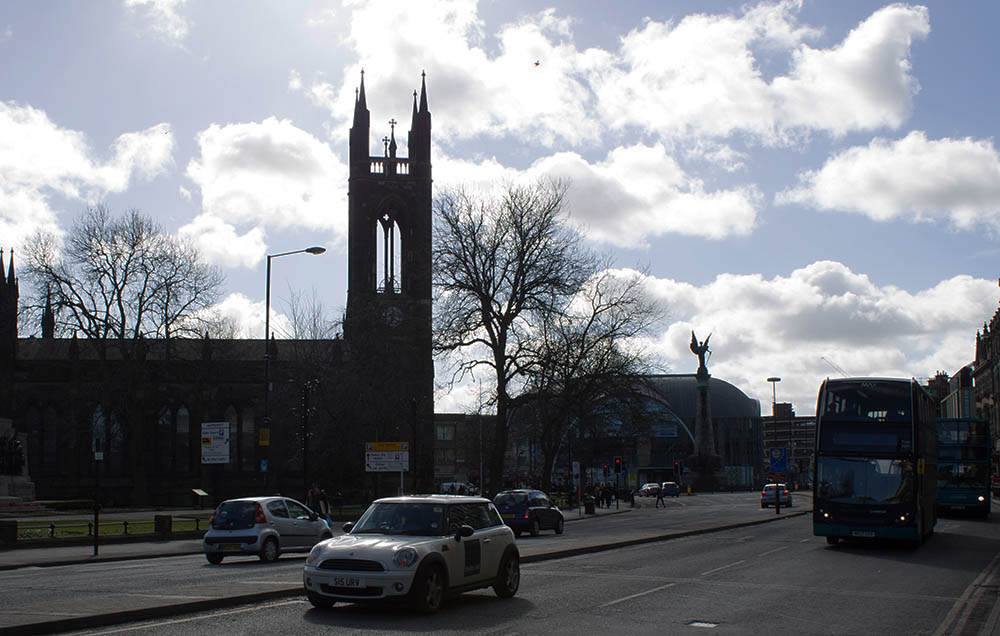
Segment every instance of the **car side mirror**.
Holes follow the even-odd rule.
[[[469,537],[474,533],[474,529],[470,526],[466,524],[463,524],[456,529],[455,537],[454,537],[456,541],[460,541],[464,537]]]
[[[309,517],[309,521],[314,521],[318,519],[318,514],[314,512],[310,512]]]
[[[347,522],[343,524],[342,528],[345,534],[350,533],[354,526],[354,522]]]

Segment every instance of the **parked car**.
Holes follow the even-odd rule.
[[[660,487],[660,491],[662,492],[663,496],[679,497],[681,492],[680,487],[676,482],[663,482]]]
[[[339,602],[405,600],[422,613],[436,612],[449,594],[489,587],[501,598],[511,597],[518,591],[520,578],[519,555],[512,530],[503,523],[497,510],[487,498],[455,495],[425,495],[383,498],[373,502],[357,522],[344,524],[344,535],[321,542],[312,549],[305,563],[303,581],[306,597],[317,608],[328,608]]]
[[[203,546],[206,558],[211,564],[220,564],[225,556],[246,555],[257,555],[263,562],[271,562],[277,559],[282,552],[308,551],[318,542],[331,537],[332,533],[326,521],[299,501],[281,496],[251,497],[228,500],[221,503],[210,518],[208,530],[203,537]]]
[[[778,501],[777,497],[780,492],[780,505],[788,507],[792,507],[792,496],[784,483],[779,484],[768,484],[763,487],[761,494],[761,508],[777,505]]]
[[[645,483],[639,490],[639,495],[648,497],[657,495],[659,491],[660,485],[659,483]]]
[[[550,501],[546,494],[541,491],[528,489],[519,489],[499,492],[494,498],[493,502],[504,522],[513,530],[515,537],[519,536],[524,531],[529,531],[532,536],[537,536],[541,530],[554,530],[556,534],[562,534],[564,529],[564,516],[557,506]]]

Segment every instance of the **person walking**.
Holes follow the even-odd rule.
[[[662,485],[657,489],[657,496],[655,504],[655,508],[658,508],[662,504],[665,509],[666,507],[663,495],[663,490]]]

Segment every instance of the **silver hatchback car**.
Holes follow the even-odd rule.
[[[213,564],[220,564],[225,556],[256,555],[264,562],[273,562],[282,552],[309,551],[317,543],[333,536],[329,525],[314,512],[296,500],[279,496],[235,498],[222,502],[211,517],[208,530],[203,537],[203,547],[207,560]]]

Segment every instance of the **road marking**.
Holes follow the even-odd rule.
[[[287,601],[225,611],[216,612],[200,616],[156,622],[145,623],[143,624],[97,632],[85,632],[89,636],[96,636],[120,633],[139,630],[146,630],[162,626],[173,625],[231,615],[256,611],[276,607],[306,603],[302,600],[296,600],[292,601]]]
[[[668,584],[661,586],[642,592],[624,597],[604,604],[598,607],[607,607],[626,601],[653,593],[676,585],[676,583],[668,583]]]
[[[701,573],[701,576],[705,576],[725,569],[737,566],[741,564],[745,563],[745,560],[742,560],[723,566]]]
[[[787,549],[788,546],[782,546],[766,552],[759,554],[758,557],[763,557],[774,553],[782,550]]]

